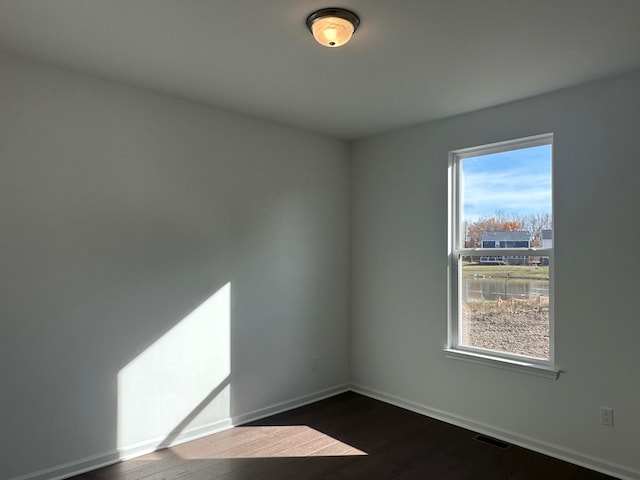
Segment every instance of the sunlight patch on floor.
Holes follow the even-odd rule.
[[[367,455],[367,453],[339,440],[310,427],[305,425],[291,425],[289,426],[255,426],[237,427],[196,441],[175,446],[170,449],[172,454],[184,459],[219,459],[242,458],[275,458],[355,456]]]

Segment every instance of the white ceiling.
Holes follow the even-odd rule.
[[[415,123],[461,113],[640,68],[640,0],[355,0],[339,2],[312,0],[0,0],[0,49],[206,103],[211,105],[345,139],[354,139]],[[316,8],[344,6],[360,14],[361,26],[349,44],[335,50],[317,45],[304,25],[306,16]]]

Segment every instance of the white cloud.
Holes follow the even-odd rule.
[[[463,190],[464,214],[466,219],[474,219],[479,217],[493,215],[496,211],[523,214],[551,212],[551,191],[550,176],[548,172],[532,173],[530,168],[515,168],[504,171],[489,171],[465,172],[462,185]]]

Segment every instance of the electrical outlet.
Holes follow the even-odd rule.
[[[609,407],[600,407],[600,416],[601,424],[604,425],[612,427],[613,425],[613,409]]]

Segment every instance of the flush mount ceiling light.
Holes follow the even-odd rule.
[[[339,8],[325,8],[314,12],[309,15],[306,20],[306,24],[309,29],[318,43],[327,47],[338,47],[347,43],[360,24],[360,19],[356,14],[348,10]]]

